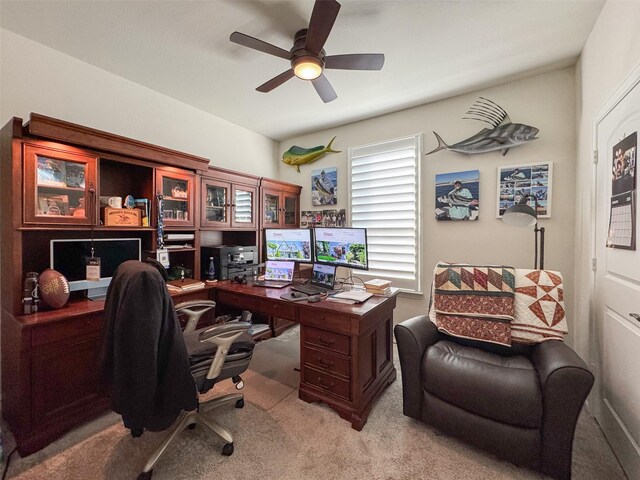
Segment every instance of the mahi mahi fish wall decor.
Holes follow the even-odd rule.
[[[493,128],[485,128],[476,134],[466,139],[452,145],[447,145],[441,137],[434,131],[438,144],[436,148],[425,155],[428,155],[445,149],[464,154],[475,154],[501,150],[503,156],[512,148],[536,139],[539,129],[528,125],[517,123],[512,123],[506,111],[496,103],[484,97],[480,97],[466,113],[470,117],[462,117],[466,119],[477,120],[490,124]]]
[[[299,174],[300,172],[300,165],[309,164],[319,159],[327,153],[338,153],[342,152],[331,149],[332,144],[336,137],[334,136],[326,147],[322,145],[310,148],[304,148],[297,146],[293,146],[282,155],[282,162],[288,165],[295,166]]]

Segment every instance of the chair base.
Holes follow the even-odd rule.
[[[157,448],[149,459],[138,479],[150,479],[152,470],[164,452],[177,435],[186,428],[198,424],[206,426],[220,437],[226,442],[222,453],[227,456],[233,454],[233,437],[229,431],[212,419],[204,416],[205,413],[228,404],[233,403],[239,404],[244,398],[243,394],[233,393],[214,398],[199,405],[198,410],[182,412],[176,421],[170,429],[168,435]]]

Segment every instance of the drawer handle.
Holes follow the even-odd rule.
[[[333,362],[329,362],[327,363],[323,361],[321,357],[318,357],[317,360],[318,365],[324,368],[328,368],[326,369],[333,367],[335,363]]]
[[[319,343],[325,346],[329,346],[336,342],[334,341],[336,340],[324,340],[323,338],[319,337],[317,339]]]
[[[640,321],[640,315],[636,313],[630,313],[629,315],[633,318],[638,321]]]
[[[323,383],[321,378],[319,377],[318,376],[317,381],[319,386],[325,389],[331,389],[336,385],[334,384],[336,383],[332,382],[328,385],[327,385]]]

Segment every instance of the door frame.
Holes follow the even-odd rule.
[[[589,409],[599,423],[603,420],[604,413],[601,389],[601,360],[599,356],[596,300],[597,290],[597,268],[603,268],[600,264],[603,260],[597,257],[598,251],[597,205],[598,199],[598,162],[607,160],[607,152],[598,152],[598,127],[634,88],[640,88],[640,64],[637,64],[604,103],[602,107],[593,118],[592,127],[592,161],[590,211],[590,218],[592,229],[590,243],[590,250],[592,266],[590,270],[590,292],[588,312],[589,324],[589,364],[595,371],[595,382],[588,401]],[[619,423],[606,422],[618,430],[610,434],[616,436],[616,441],[629,443],[628,437]],[[615,452],[624,469],[622,461],[626,455]],[[635,450],[632,444],[623,444],[624,449]],[[632,472],[635,468],[634,464],[628,466]],[[604,425],[600,425],[605,431]]]

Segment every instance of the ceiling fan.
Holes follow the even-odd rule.
[[[384,54],[351,54],[326,56],[323,47],[331,31],[341,6],[336,0],[316,0],[312,13],[308,28],[300,30],[295,34],[294,43],[289,51],[255,38],[236,31],[230,35],[230,40],[235,43],[272,55],[289,60],[291,64],[291,68],[262,84],[255,90],[265,93],[269,92],[295,76],[301,79],[311,81],[318,94],[325,103],[335,100],[337,95],[323,71],[327,69],[360,70],[381,70],[384,63]]]

